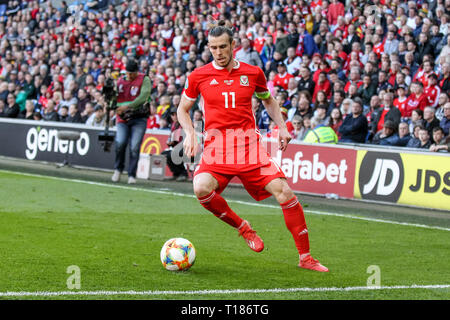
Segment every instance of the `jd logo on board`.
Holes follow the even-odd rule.
[[[359,185],[360,193],[363,199],[391,202],[397,202],[400,197],[402,191],[404,180],[404,168],[402,160],[399,154],[392,153],[372,152],[367,152],[362,161],[359,172]]]

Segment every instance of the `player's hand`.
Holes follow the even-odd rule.
[[[184,154],[188,157],[193,157],[197,154],[198,148],[198,143],[195,134],[189,135],[188,133],[185,138],[183,144],[184,150]]]
[[[285,151],[288,145],[288,144],[292,138],[286,128],[283,128],[279,130],[279,148],[281,151]]]
[[[120,116],[129,108],[126,106],[120,106],[122,107],[118,107],[116,110],[116,113]]]

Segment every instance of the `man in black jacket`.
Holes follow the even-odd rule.
[[[361,38],[356,34],[356,29],[354,25],[352,24],[351,23],[348,27],[348,34],[346,38],[343,43],[344,45],[344,50],[348,55],[352,51],[352,47],[353,43],[358,42],[360,43],[361,42]]]
[[[408,144],[409,140],[413,137],[410,133],[409,130],[409,126],[407,122],[401,122],[398,127],[398,134],[399,138],[397,141],[396,146],[399,146],[404,147]]]
[[[366,117],[362,114],[363,108],[362,101],[357,97],[352,104],[352,115],[348,115],[344,120],[342,124],[339,128],[339,132],[341,136],[340,142],[357,143],[364,143],[368,132],[368,125]]]
[[[312,96],[314,92],[315,84],[311,76],[311,72],[309,68],[305,67],[301,67],[300,70],[300,79],[298,82],[298,91],[307,90],[310,94]]]
[[[9,93],[7,97],[7,101],[5,105],[4,109],[0,116],[2,117],[13,118],[17,118],[19,114],[20,110],[19,106],[16,102],[16,98],[14,94],[13,93]]]
[[[420,65],[423,61],[423,57],[428,54],[432,54],[434,57],[434,51],[429,42],[427,33],[421,32],[419,35],[419,40],[417,44],[415,55],[418,57],[418,61],[416,60]]]
[[[59,121],[59,116],[55,109],[55,104],[53,100],[49,99],[47,103],[47,107],[44,110],[43,115],[42,113],[43,120],[48,121]]]
[[[435,114],[435,110],[433,107],[427,106],[424,110],[424,115],[423,117],[425,121],[424,125],[425,127],[428,131],[430,137],[433,137],[433,129],[440,126],[440,121],[436,118]]]

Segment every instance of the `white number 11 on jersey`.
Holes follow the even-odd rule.
[[[229,106],[229,100],[228,95],[231,95],[231,108],[235,108],[235,92],[222,92],[222,94],[225,98],[225,108],[228,108]]]

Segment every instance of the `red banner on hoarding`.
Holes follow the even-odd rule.
[[[291,188],[295,191],[305,192],[317,194],[322,194],[333,193],[346,198],[353,198],[354,194],[354,187],[356,156],[357,151],[352,149],[341,148],[334,146],[290,144],[285,152],[277,151],[270,153],[275,161],[279,164],[283,171]]]

